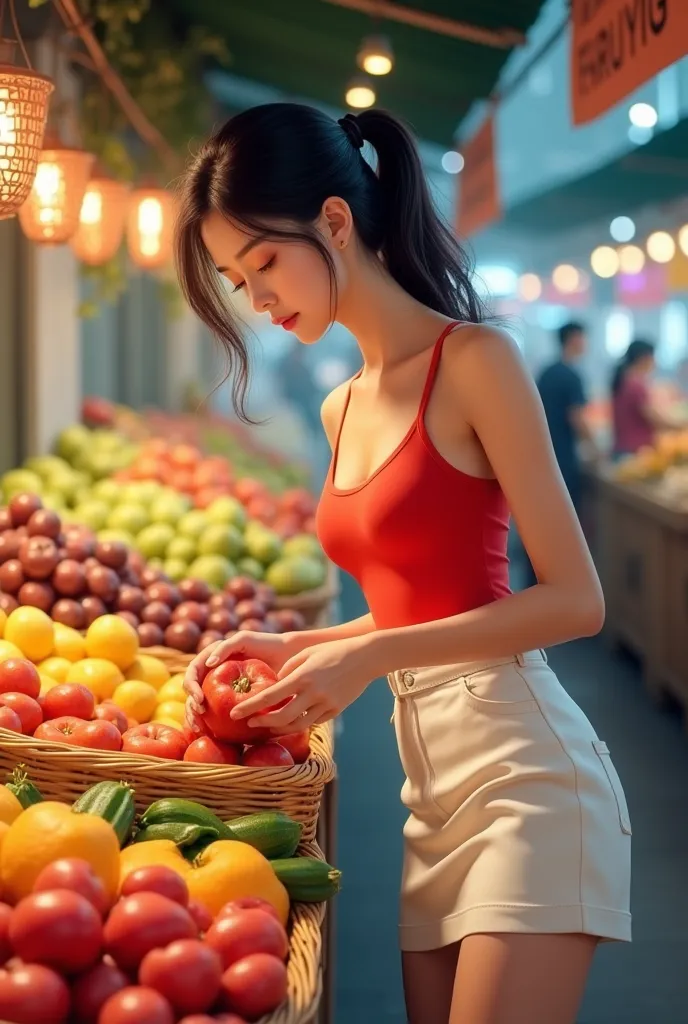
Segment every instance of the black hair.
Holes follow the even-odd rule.
[[[471,281],[472,266],[466,253],[435,210],[413,135],[400,121],[382,110],[373,109],[336,121],[317,109],[294,103],[273,103],[250,108],[230,118],[203,146],[181,181],[179,213],[175,234],[175,257],[181,288],[189,305],[217,338],[228,356],[236,411],[243,420],[249,376],[248,348],[227,307],[223,285],[201,238],[201,224],[210,211],[216,211],[245,230],[277,240],[301,241],[315,248],[327,265],[331,281],[333,320],[336,308],[335,268],[330,252],[314,225],[328,196],[342,197],[350,206],[357,235],[365,249],[382,260],[384,267],[406,292],[431,309],[454,319],[480,324],[487,315]],[[373,147],[378,162],[374,171],[359,147],[364,139]]]
[[[575,336],[579,334],[585,333],[585,326],[579,322],[572,321],[564,324],[557,330],[557,335],[562,351],[566,347],[570,340]]]
[[[649,357],[654,357],[655,351],[655,345],[650,341],[643,339],[636,339],[630,343],[624,355],[617,365],[612,376],[611,387],[611,391],[613,396],[617,394],[623,382],[624,377],[627,370],[639,362]]]

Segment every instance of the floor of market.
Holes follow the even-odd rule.
[[[611,655],[600,640],[576,642],[548,653],[565,687],[583,708],[612,751],[627,794],[634,830],[633,897],[633,944],[604,944],[597,955],[577,1024],[679,1024],[685,1020],[688,1001],[688,939],[685,923],[688,918],[688,815],[686,811],[686,780],[688,776],[688,740],[679,715],[655,709],[643,688],[638,670],[631,662]],[[390,718],[392,696],[386,684],[379,679],[345,714],[336,749],[340,775],[338,861],[345,886],[337,904],[336,1024],[401,1024],[405,1021],[396,938],[397,899],[404,814],[398,797],[402,779]],[[342,618],[353,619],[365,611],[361,594],[351,580],[344,579],[341,609]]]

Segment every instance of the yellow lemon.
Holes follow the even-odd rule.
[[[127,716],[136,719],[139,723],[148,722],[156,707],[157,695],[155,688],[148,683],[138,680],[126,680],[117,686],[112,696],[113,702],[124,711]]]
[[[140,653],[125,673],[125,679],[143,681],[148,683],[158,690],[170,679],[170,674],[163,662],[153,656]]]
[[[79,632],[71,627],[66,626],[60,623],[55,623],[54,631],[55,635],[54,654],[71,662],[77,662],[86,657],[86,647],[84,639]]]
[[[168,717],[157,717],[157,715],[154,719],[155,723],[165,725],[183,732],[183,724],[178,721],[174,718]]]
[[[23,808],[17,797],[3,784],[0,788],[0,821],[10,825],[17,819],[22,812]]]
[[[157,705],[153,718],[155,722],[163,720],[171,719],[183,725],[185,718],[185,704],[181,702],[168,700]]]
[[[10,613],[5,626],[4,636],[6,640],[20,648],[24,656],[35,662],[43,660],[53,653],[54,645],[54,626],[52,621],[46,613],[37,608],[29,606],[21,606]]]
[[[6,640],[0,640],[0,662],[7,660],[10,658],[23,658],[24,656],[21,650],[14,644]]]
[[[55,686],[60,685],[61,681],[50,676],[39,670],[40,686],[40,696],[44,696],[47,692]]]
[[[178,674],[173,676],[166,682],[162,686],[158,691],[157,697],[159,704],[170,701],[179,702],[185,702],[187,696],[183,688],[184,674]]]
[[[115,663],[120,669],[125,670],[131,666],[138,654],[139,648],[139,641],[137,632],[131,625],[118,615],[104,615],[94,620],[88,629],[86,636],[86,650],[88,658],[103,658]]]
[[[7,615],[4,610],[0,609],[0,637],[4,637],[4,631],[7,620]]]
[[[123,676],[121,670],[113,662],[100,658],[86,658],[72,664],[65,681],[69,683],[79,683],[86,686],[94,695],[98,701],[110,699],[113,695],[118,685],[123,682]]]
[[[62,683],[66,681],[66,677],[72,663],[69,659],[57,656],[52,656],[40,662],[37,666],[39,674],[47,676],[57,681]]]

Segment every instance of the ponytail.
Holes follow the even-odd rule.
[[[612,378],[611,385],[611,390],[612,396],[616,396],[621,388],[627,370],[642,360],[654,356],[655,350],[655,346],[652,342],[642,339],[636,339],[630,343],[626,352],[615,368]]]

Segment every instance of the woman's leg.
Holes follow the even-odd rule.
[[[575,1024],[577,1014],[598,940],[592,936],[580,934],[544,934],[500,933],[471,935],[462,940],[448,1024]]]
[[[402,965],[405,999],[408,1024],[448,1024],[459,955],[459,944],[455,943],[444,947],[427,951],[402,953]]]

